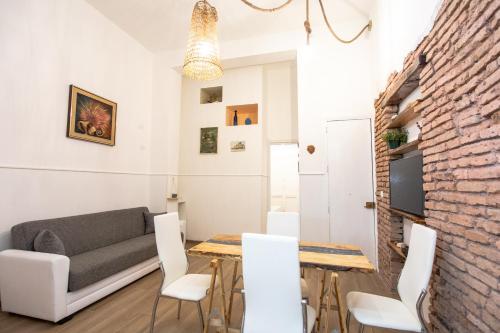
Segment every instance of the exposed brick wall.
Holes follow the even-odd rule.
[[[500,292],[499,288],[500,266],[500,126],[498,119],[500,112],[500,59],[500,31],[499,26],[500,0],[444,0],[440,9],[433,29],[412,54],[406,58],[404,68],[408,67],[420,53],[426,54],[428,63],[420,74],[420,88],[424,98],[419,106],[422,116],[422,141],[419,146],[424,156],[424,188],[426,192],[425,212],[427,225],[438,231],[438,240],[433,278],[431,284],[431,324],[434,332],[500,332]],[[384,94],[375,102],[376,114],[376,155],[378,210],[379,264],[382,275],[388,285],[394,286],[401,264],[387,246],[387,240],[400,240],[401,220],[389,212],[388,163],[387,148],[381,137],[391,116],[395,112],[394,107],[382,108],[381,104]],[[389,80],[388,86],[400,75],[395,73]],[[379,194],[381,189],[387,194],[383,199]]]

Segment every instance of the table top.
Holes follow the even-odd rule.
[[[301,266],[306,267],[312,267],[336,271],[341,271],[354,269],[366,271],[370,272],[375,270],[374,266],[362,252],[359,247],[352,245],[343,245],[332,243],[309,242],[301,241],[299,244],[299,255]],[[241,260],[242,251],[240,235],[228,235],[223,234],[214,236],[210,239],[195,246],[188,250],[188,254],[194,256],[200,256],[237,261]]]

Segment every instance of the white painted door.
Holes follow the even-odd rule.
[[[373,175],[371,119],[360,119],[358,120],[348,120],[328,121],[327,126],[327,143],[329,190],[330,229],[330,242],[359,245],[364,254],[368,256],[372,263],[376,265],[375,222],[375,209],[365,207],[367,202],[374,202]]]
[[[270,211],[278,211],[299,212],[299,185],[298,162],[298,144],[271,144],[270,149]]]

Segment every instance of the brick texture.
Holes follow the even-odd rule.
[[[402,71],[390,75],[387,87],[397,80],[403,71],[416,61],[419,54],[426,54],[427,63],[420,75],[420,89],[424,98],[417,108],[422,114],[422,142],[418,145],[424,156],[425,221],[427,225],[437,231],[438,235],[435,264],[431,284],[431,326],[434,332],[500,332],[500,162],[500,69],[500,31],[499,26],[500,0],[444,0],[442,4],[431,32],[406,59]],[[375,102],[375,135],[378,217],[378,244],[380,273],[387,285],[395,287],[403,262],[387,245],[387,241],[402,241],[402,220],[389,210],[389,163],[391,159],[382,137],[392,116],[398,112],[397,106],[383,106],[384,91]]]

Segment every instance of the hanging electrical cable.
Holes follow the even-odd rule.
[[[370,31],[372,27],[372,21],[370,20],[360,31],[360,32],[350,39],[345,39],[339,36],[333,29],[328,19],[324,5],[322,0],[318,0],[319,2],[323,18],[329,30],[335,39],[342,43],[348,44],[353,42],[359,38],[366,30]],[[250,7],[256,10],[264,12],[274,12],[282,9],[289,5],[293,0],[287,0],[282,4],[276,7],[272,8],[265,8],[258,6],[254,4],[248,0],[240,0],[245,4]],[[307,43],[309,44],[310,35],[312,31],[310,22],[309,5],[309,0],[306,0],[306,19],[304,22],[304,26],[306,31],[307,37]]]

